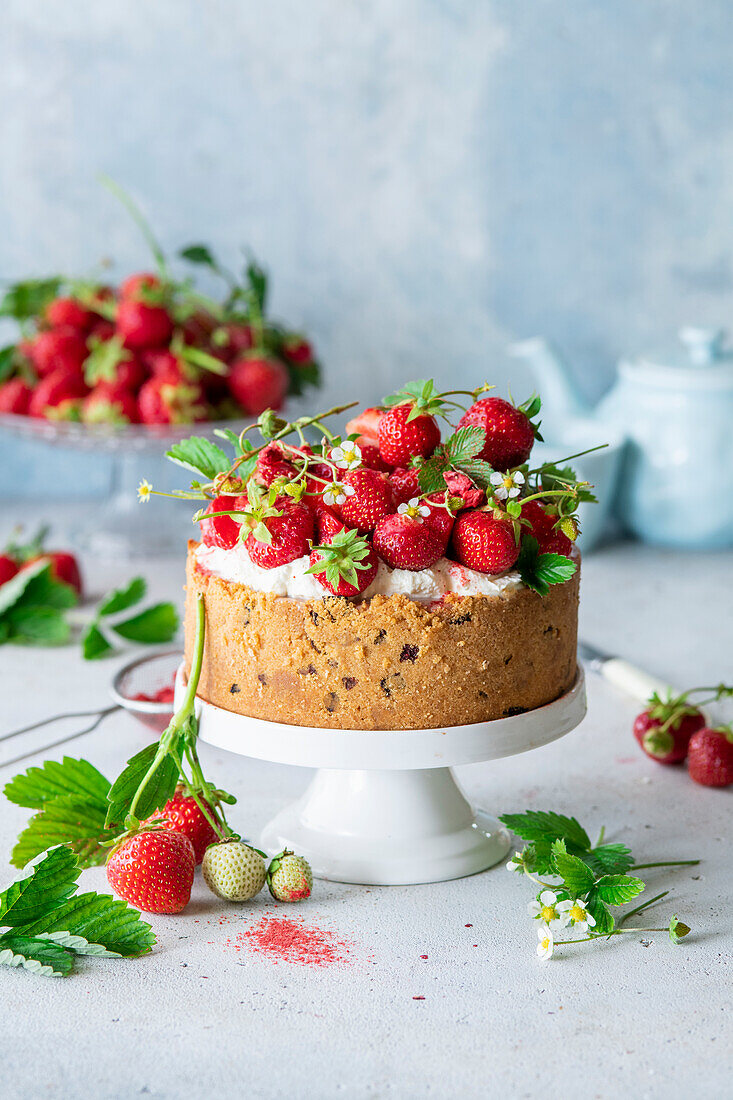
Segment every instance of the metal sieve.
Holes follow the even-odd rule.
[[[47,744],[32,749],[0,763],[0,768],[15,764],[22,760],[48,751],[96,729],[106,717],[121,709],[126,710],[144,724],[159,733],[167,727],[174,712],[174,702],[161,702],[134,698],[142,694],[152,696],[163,688],[173,686],[175,675],[183,657],[181,650],[173,650],[135,659],[124,666],[115,674],[109,690],[114,705],[102,709],[58,714],[18,729],[0,735],[0,743],[59,721],[75,718],[89,718],[94,720],[88,725]]]

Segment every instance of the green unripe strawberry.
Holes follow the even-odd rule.
[[[205,881],[210,890],[223,899],[233,901],[246,901],[256,896],[265,884],[266,870],[263,854],[241,841],[230,840],[208,846],[203,858],[202,870]]]
[[[267,871],[267,882],[271,895],[277,900],[283,902],[296,902],[309,897],[312,891],[313,877],[311,867],[302,856],[298,856],[287,850],[284,850],[273,858]]]

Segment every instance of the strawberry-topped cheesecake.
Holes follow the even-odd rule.
[[[538,397],[519,407],[491,394],[487,385],[472,393],[436,393],[432,382],[415,382],[349,421],[340,435],[329,420],[344,407],[288,424],[267,411],[257,424],[262,440],[227,434],[235,454],[198,437],[174,446],[168,456],[198,475],[187,497],[206,501],[196,516],[202,538],[189,544],[187,572],[186,663],[191,666],[197,596],[204,595],[206,630],[199,696],[231,712],[289,724],[350,729],[419,729],[478,722],[515,715],[550,702],[568,690],[575,681],[579,559],[573,545],[578,529],[575,513],[579,501],[593,498],[569,467],[532,466],[530,455],[537,432]]]

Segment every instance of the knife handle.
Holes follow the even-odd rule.
[[[599,671],[606,680],[632,697],[642,702],[646,702],[654,692],[658,693],[661,698],[666,698],[668,693],[675,694],[675,689],[663,680],[654,677],[622,659],[614,657],[604,661],[601,665]]]

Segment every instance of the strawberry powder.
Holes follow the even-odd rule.
[[[234,941],[226,941],[237,950],[245,949],[275,963],[283,962],[312,967],[326,967],[347,962],[351,947],[346,941],[338,940],[334,933],[314,926],[306,926],[303,918],[289,918],[266,915],[254,926],[238,935]]]

